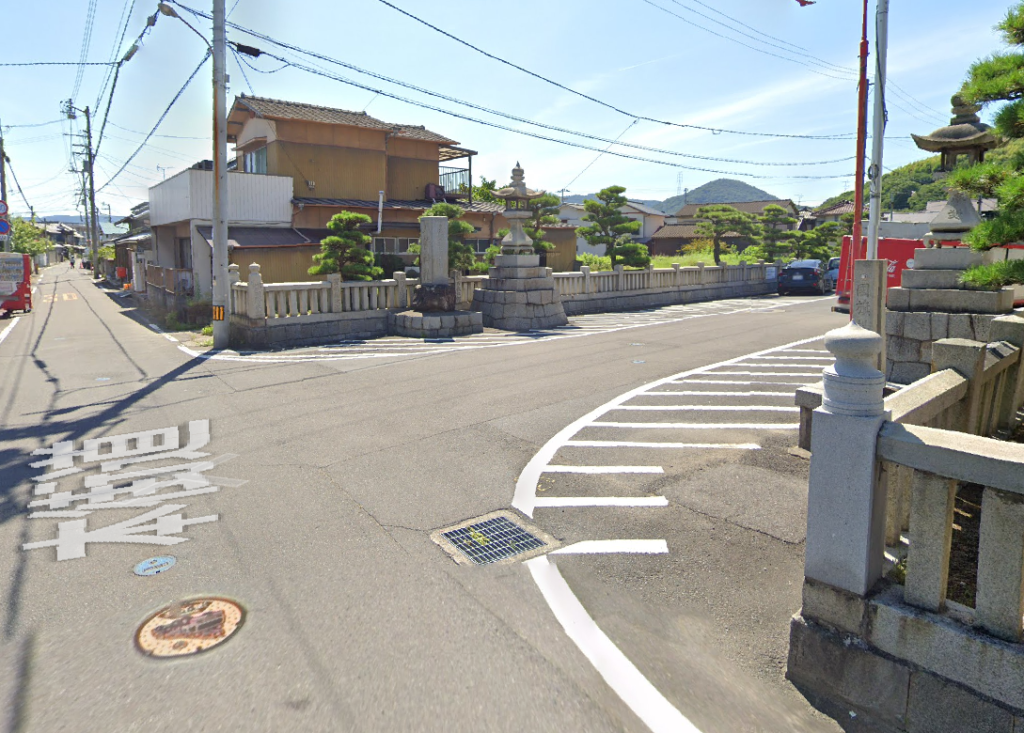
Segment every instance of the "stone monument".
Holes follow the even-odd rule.
[[[455,286],[451,284],[448,272],[448,217],[425,216],[420,218],[420,281],[413,294],[411,310],[389,313],[389,332],[397,335],[416,338],[445,338],[483,332],[483,320],[480,313],[456,310],[457,296]]]
[[[495,257],[494,266],[489,271],[489,276],[474,293],[473,308],[482,312],[484,325],[504,330],[521,331],[549,328],[565,325],[568,321],[557,291],[551,268],[540,267],[540,256],[534,253],[533,242],[523,229],[523,223],[531,218],[528,202],[544,194],[527,188],[524,182],[524,172],[518,163],[512,172],[512,185],[494,192],[495,197],[506,200],[505,218],[509,221],[510,231],[501,242],[501,254]]]

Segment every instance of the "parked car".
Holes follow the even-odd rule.
[[[835,291],[838,281],[841,257],[834,257],[829,259],[827,268],[828,270],[828,276],[831,283],[832,290]]]
[[[827,271],[824,267],[822,260],[814,259],[798,260],[790,263],[780,271],[778,282],[778,293],[782,295],[792,292],[812,292],[822,295],[827,294],[831,289],[831,282]]]

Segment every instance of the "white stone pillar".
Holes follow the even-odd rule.
[[[425,216],[420,218],[421,239],[420,266],[420,285],[449,285],[448,256],[448,217]]]
[[[884,376],[874,365],[881,348],[881,336],[852,323],[826,335],[825,347],[836,356],[836,362],[823,371],[823,405],[814,411],[811,451],[805,566],[805,577],[864,597],[881,576],[884,551],[886,508],[885,487],[879,482],[876,449],[878,431],[886,419],[883,401]]]
[[[260,265],[252,262],[249,266],[249,272],[247,290],[247,314],[250,319],[266,319],[266,307],[264,289],[260,271]]]

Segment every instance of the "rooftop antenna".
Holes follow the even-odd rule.
[[[158,165],[157,164],[156,168],[162,175],[162,179],[165,180],[166,178],[166,172],[169,168],[170,167],[166,167]]]

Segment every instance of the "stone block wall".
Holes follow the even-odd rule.
[[[590,313],[623,311],[728,298],[743,297],[776,293],[777,284],[774,280],[764,282],[741,282],[708,284],[639,292],[613,292],[568,296],[562,296],[562,305],[567,315],[577,315]]]
[[[886,374],[888,381],[905,385],[927,376],[931,370],[931,346],[934,341],[945,338],[964,338],[988,343],[990,322],[1000,314],[975,314],[928,312],[910,312],[888,311],[886,315]]]

